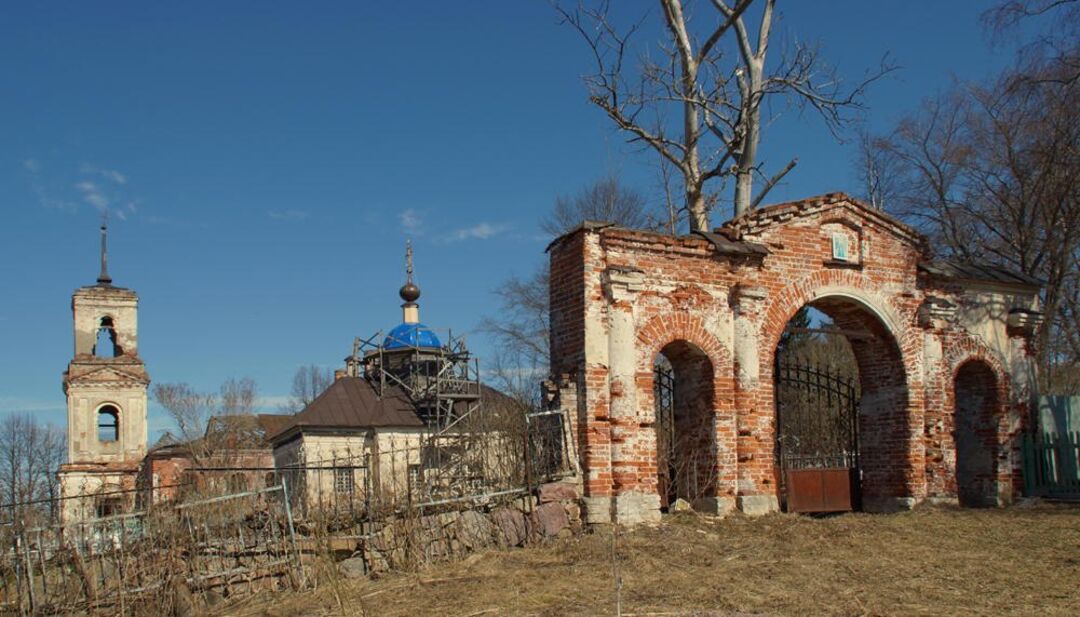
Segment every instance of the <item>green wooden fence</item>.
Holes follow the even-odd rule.
[[[1023,441],[1024,473],[1025,493],[1030,496],[1067,497],[1080,497],[1080,432],[1062,432],[1064,433],[1025,434]]]

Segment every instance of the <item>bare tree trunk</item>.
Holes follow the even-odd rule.
[[[687,189],[687,201],[689,217],[689,223],[690,231],[709,231],[709,221],[706,201],[702,193],[698,188],[692,186]]]
[[[591,48],[595,70],[584,78],[591,100],[634,142],[652,149],[682,173],[690,231],[708,230],[710,210],[716,202],[716,193],[709,190],[711,180],[734,179],[734,214],[738,216],[751,210],[795,164],[791,163],[762,186],[754,196],[754,176],[764,166],[758,159],[758,145],[762,134],[760,106],[767,97],[788,96],[792,105],[813,107],[833,131],[843,124],[842,110],[860,107],[858,99],[868,84],[892,69],[883,63],[881,70],[850,89],[841,87],[840,80],[821,65],[815,47],[799,44],[766,75],[765,62],[776,0],[711,0],[715,14],[698,16],[696,31],[682,0],[659,0],[664,18],[660,60],[651,59],[650,49],[636,50],[632,40],[642,23],[619,29],[609,18],[614,3],[599,1],[590,7],[584,2],[572,12],[555,5],[564,22],[574,28]],[[754,42],[743,18],[750,4],[763,6]],[[733,61],[725,43],[735,33],[739,59]],[[627,59],[639,54],[638,66],[633,69]]]

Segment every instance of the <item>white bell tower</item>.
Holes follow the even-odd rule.
[[[74,355],[62,380],[67,400],[68,463],[62,466],[59,475],[62,498],[85,496],[81,499],[65,499],[61,511],[64,522],[115,514],[133,508],[135,480],[147,447],[147,388],[150,382],[144,363],[138,356],[137,317],[138,298],[134,291],[114,286],[107,270],[107,227],[101,226],[101,271],[95,285],[80,287],[72,296],[74,332]]]

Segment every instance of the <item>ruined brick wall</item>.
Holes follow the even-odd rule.
[[[732,222],[713,235],[673,237],[612,227],[586,226],[556,241],[551,247],[552,367],[559,383],[575,382],[576,432],[588,520],[634,522],[655,519],[666,498],[665,452],[658,448],[652,366],[662,352],[683,375],[679,426],[692,447],[673,456],[707,471],[709,495],[697,504],[708,509],[762,512],[778,508],[773,372],[776,346],[790,318],[808,304],[830,316],[841,330],[856,333],[851,341],[864,392],[859,413],[863,505],[877,511],[907,507],[927,497],[955,498],[954,369],[968,357],[989,357],[1000,396],[993,411],[1000,451],[1010,453],[1016,429],[1024,424],[1026,388],[1014,387],[1018,377],[1030,373],[1023,333],[1009,326],[1008,307],[1032,305],[1032,289],[991,290],[1006,311],[980,312],[993,285],[939,280],[919,269],[927,254],[923,239],[911,229],[840,194],[766,208]],[[1015,495],[1016,462],[1007,456],[996,479],[1000,499]],[[687,428],[686,423],[708,427],[706,433]]]

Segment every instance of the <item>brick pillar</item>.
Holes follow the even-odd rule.
[[[925,409],[922,438],[925,448],[926,497],[932,502],[956,504],[956,482],[955,477],[956,451],[953,433],[955,427],[953,414],[949,412],[952,404],[951,389],[953,385],[945,353],[947,331],[955,317],[956,307],[953,303],[943,298],[928,296],[916,312],[918,324],[923,330],[922,360]]]
[[[763,288],[740,286],[733,291],[732,302],[734,313],[734,367],[736,374],[734,399],[737,422],[737,507],[746,514],[762,514],[778,510],[779,506],[775,485],[772,481],[774,444],[775,414],[771,404],[771,382],[762,383],[760,371],[763,357],[771,357],[771,350],[759,350],[760,322],[767,294]],[[760,397],[763,389],[770,389],[770,396]]]
[[[954,418],[947,410],[951,408],[950,390],[952,386],[948,368],[944,359],[943,336],[940,332],[927,331],[923,333],[923,373],[926,407],[924,428],[927,492],[927,497],[931,502],[956,504],[955,470],[956,452],[953,436]]]
[[[636,383],[637,357],[634,312],[634,302],[643,280],[643,272],[625,268],[609,268],[605,273],[605,293],[608,304],[608,350],[611,441],[611,463],[613,486],[612,516],[620,525],[660,520],[660,499],[656,489],[655,458],[656,442],[655,433],[650,422],[643,422],[638,408]]]

